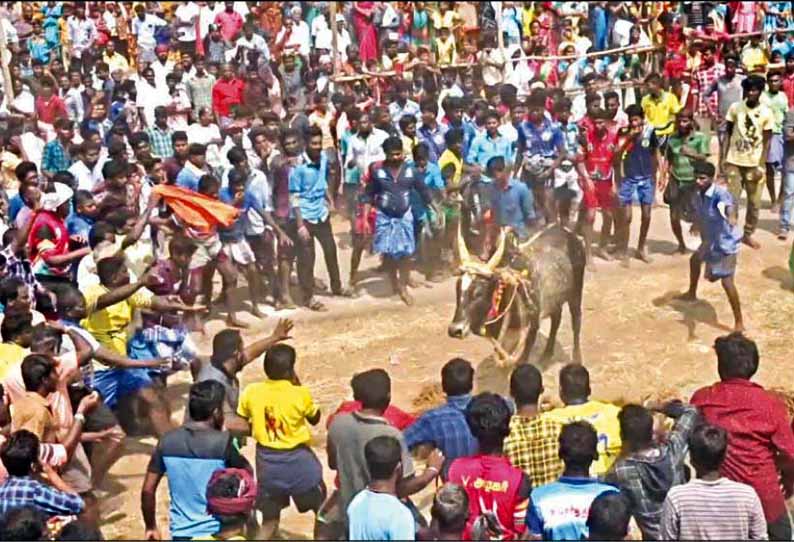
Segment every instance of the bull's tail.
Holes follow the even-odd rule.
[[[584,278],[586,265],[587,262],[584,241],[573,232],[566,229],[568,253],[572,265],[573,277],[573,290],[568,301],[571,318],[574,344],[573,355],[574,362],[581,363],[582,359],[580,343],[580,337],[582,318],[582,309]]]

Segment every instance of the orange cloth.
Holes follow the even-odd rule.
[[[182,223],[186,226],[205,233],[210,233],[219,225],[225,227],[231,226],[240,214],[240,210],[217,200],[185,188],[169,185],[157,185],[151,190],[155,193],[160,195],[165,203],[169,206]]]

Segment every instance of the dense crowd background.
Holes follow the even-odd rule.
[[[314,517],[316,539],[619,539],[630,535],[650,540],[793,538],[786,498],[794,491],[794,434],[785,404],[751,380],[760,365],[757,346],[745,336],[735,272],[740,245],[762,250],[754,235],[765,189],[779,219],[775,233],[781,243],[788,239],[794,191],[794,15],[790,2],[0,2],[3,97],[0,107],[0,427],[0,540],[100,540],[106,473],[124,453],[126,432],[143,428],[159,437],[141,488],[142,530],[130,537],[215,540],[277,537],[281,512],[291,504]],[[327,419],[327,466],[338,474],[330,488],[310,441],[323,415],[295,370],[296,351],[286,344],[294,323],[284,318],[266,338],[245,344],[232,289],[247,287],[245,308],[256,317],[284,309],[326,310],[321,296],[357,297],[363,253],[375,252],[395,294],[410,306],[416,270],[433,283],[447,278],[458,264],[457,242],[487,260],[501,231],[522,242],[555,222],[582,234],[590,270],[598,259],[651,262],[646,242],[654,205],[667,205],[678,252],[688,253],[682,221],[703,240],[690,258],[691,284],[683,298],[695,299],[702,266],[709,281],[721,281],[733,310],[736,331],[715,341],[719,381],[678,402],[619,406],[592,400],[587,368],[570,364],[559,372],[560,408],[541,411],[542,377],[535,365],[519,364],[510,375],[510,397],[473,392],[474,369],[466,359],[451,359],[440,373],[446,403],[416,417],[391,404],[390,375],[380,368],[350,376],[353,396]],[[175,425],[165,391],[169,375],[184,370],[193,374],[184,421]],[[208,311],[224,313],[228,327],[211,338],[211,358],[202,359],[195,344]],[[349,230],[350,277],[341,277],[335,229]],[[165,476],[170,497],[169,525],[156,521],[156,489]],[[264,379],[241,389],[237,375],[250,363],[264,363]],[[432,508],[421,512],[410,498],[436,482]],[[632,208],[639,205],[641,220],[637,250],[629,250]],[[315,240],[322,250],[330,284],[315,278]],[[240,452],[247,438],[257,442],[254,466]]]

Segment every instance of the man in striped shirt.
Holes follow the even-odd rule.
[[[660,540],[767,540],[767,526],[762,505],[754,489],[748,485],[732,481],[721,476],[719,471],[726,454],[728,437],[726,431],[719,427],[705,424],[695,429],[689,440],[690,459],[698,478],[686,484],[671,488],[663,505],[660,529]]]

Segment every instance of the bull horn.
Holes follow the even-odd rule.
[[[471,262],[472,258],[468,250],[463,234],[462,227],[462,223],[459,222],[457,241],[458,258],[459,258],[461,265],[465,265]]]
[[[500,230],[500,234],[497,243],[495,251],[487,263],[487,268],[494,272],[501,261],[504,255],[506,244],[506,236],[504,230]]]

